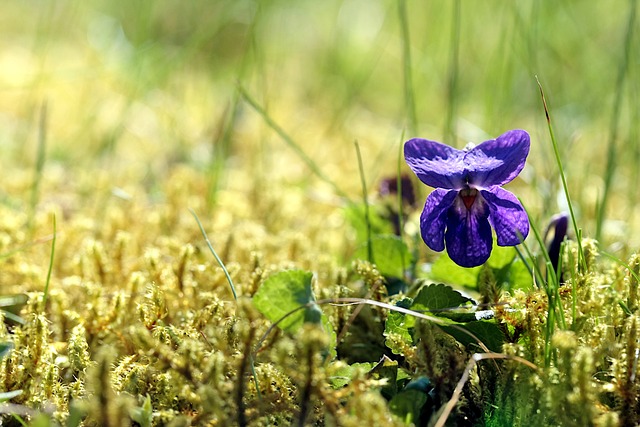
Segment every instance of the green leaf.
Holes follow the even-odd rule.
[[[150,396],[147,394],[142,406],[132,408],[130,414],[132,420],[142,427],[151,427],[153,417],[153,413]]]
[[[496,323],[492,321],[475,321],[464,324],[458,324],[457,326],[467,330],[480,340],[488,349],[494,352],[501,352],[504,341],[504,335]],[[447,325],[439,325],[443,330],[454,337],[458,341],[467,347],[472,351],[478,351],[480,348],[477,341],[471,336],[454,327]]]
[[[366,362],[362,363],[354,363],[350,365],[345,365],[334,371],[332,376],[328,378],[332,388],[337,389],[341,388],[349,384],[354,377],[358,371],[363,372],[369,372],[376,364],[372,362]]]
[[[69,405],[69,414],[67,418],[65,426],[68,427],[77,427],[81,425],[86,416],[88,411],[86,407],[86,402],[75,400]]]
[[[459,266],[452,261],[446,253],[444,253],[432,264],[430,278],[435,281],[465,286],[471,288],[476,289],[477,285],[477,278],[481,267],[466,268]]]
[[[502,269],[513,261],[516,256],[516,251],[514,247],[510,246],[498,246],[494,240],[492,252],[487,262],[489,266],[495,269]]]
[[[19,316],[9,311],[2,309],[0,309],[1,313],[2,311],[2,317],[3,315],[6,320],[9,320],[21,325],[25,325],[25,321]]]
[[[441,284],[431,284],[421,288],[410,309],[417,311],[430,311],[432,314],[458,322],[467,322],[476,320],[475,312],[469,311],[475,303],[471,298],[465,297],[459,292],[447,285]]]
[[[533,283],[532,276],[525,263],[522,259],[518,258],[511,264],[509,271],[509,281],[506,290],[512,291],[518,289],[526,291],[533,289]]]
[[[420,415],[423,410],[425,404],[431,400],[430,406],[432,406],[431,394],[433,393],[433,386],[427,377],[419,377],[412,381],[400,392],[394,396],[389,403],[389,407],[393,413],[400,417],[408,424],[419,424]]]
[[[345,217],[352,226],[356,232],[358,241],[363,242],[367,240],[368,234],[365,212],[365,207],[363,203],[358,204],[352,203],[346,206],[344,211]],[[374,208],[371,204],[369,207],[369,221],[371,229],[371,235],[380,235],[393,233],[393,228],[391,222],[384,218]]]
[[[53,422],[50,415],[44,413],[40,413],[40,414],[35,415],[30,421],[28,425],[31,427],[51,427],[58,426],[58,424]]]
[[[471,298],[465,297],[459,292],[447,285],[441,283],[439,284],[431,284],[422,287],[415,298],[411,307],[412,309],[417,310],[425,308],[437,314],[437,311],[459,307],[473,301]]]
[[[378,270],[383,276],[398,277],[403,277],[405,269],[411,264],[412,256],[406,244],[398,236],[392,235],[378,235],[371,238],[373,260]],[[359,259],[368,260],[367,245],[366,243],[358,248],[356,252],[355,257]]]
[[[0,296],[0,307],[19,307],[25,304],[28,299],[27,295],[23,294],[17,294],[15,295],[8,295]]]
[[[306,320],[319,323],[318,313],[319,309],[315,304],[309,307],[301,308],[315,301],[311,286],[312,278],[312,273],[300,270],[288,270],[276,273],[265,280],[253,297],[253,303],[260,312],[272,322],[276,322],[282,319],[278,325],[282,329],[288,332],[294,332],[299,329]]]
[[[420,416],[423,407],[428,400],[428,396],[424,391],[413,389],[404,390],[393,397],[389,403],[389,408],[393,413],[401,418],[407,425],[416,424]]]
[[[0,359],[1,359],[7,355],[12,349],[13,348],[13,344],[10,342],[3,342],[5,343],[0,343]]]
[[[398,370],[397,379],[398,382],[405,382],[411,378],[411,376],[406,370],[401,368],[401,369]]]
[[[408,345],[413,345],[413,340],[411,331],[415,325],[415,317],[406,315],[396,311],[390,311],[387,317],[385,324],[384,336],[386,337],[385,344],[394,354],[400,355],[404,354],[403,348],[400,342],[404,342]],[[405,298],[396,303],[396,305],[406,308],[411,305],[411,299]]]
[[[380,361],[371,369],[370,373],[374,378],[381,379],[387,379],[387,384],[380,389],[381,393],[385,399],[390,399],[397,394],[398,362],[384,355]]]
[[[380,391],[385,398],[390,399],[397,393],[397,382],[399,374],[398,362],[389,358],[385,354],[379,362],[375,363],[371,362],[359,363],[354,363],[350,365],[343,366],[336,370],[329,379],[332,388],[337,389],[345,386],[355,377],[357,373],[366,373],[371,377],[377,379],[387,379],[386,385],[382,386]],[[403,372],[402,377],[403,381],[407,376]]]
[[[323,326],[324,330],[329,336],[330,346],[328,350],[328,354],[331,361],[337,357],[337,334],[333,326],[326,315],[321,312],[320,322]],[[317,308],[319,311],[319,306],[313,304],[311,308]],[[307,317],[304,321],[309,321]],[[316,321],[312,323],[317,323]]]

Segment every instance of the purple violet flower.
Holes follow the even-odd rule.
[[[442,251],[446,247],[448,255],[457,264],[464,267],[473,267],[483,264],[489,258],[492,248],[492,236],[491,227],[495,228],[498,246],[515,246],[528,236],[529,222],[526,212],[516,197],[501,186],[513,180],[523,168],[530,148],[530,139],[528,133],[522,130],[511,130],[493,140],[486,141],[472,148],[459,150],[437,142],[418,138],[407,141],[404,146],[405,161],[423,183],[435,188],[428,197],[421,215],[420,226],[423,240],[433,251]]]
[[[555,271],[559,273],[558,269],[561,245],[567,237],[569,220],[569,215],[564,212],[554,215],[551,219],[544,237],[549,258]]]

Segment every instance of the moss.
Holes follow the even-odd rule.
[[[7,9],[2,64],[3,90],[0,133],[3,149],[0,200],[0,283],[3,295],[24,294],[27,301],[7,308],[23,322],[0,310],[0,341],[14,346],[0,361],[0,392],[22,391],[10,401],[29,423],[40,413],[61,426],[79,419],[83,425],[128,425],[149,401],[153,425],[405,425],[388,405],[389,390],[401,390],[414,379],[425,376],[434,386],[421,420],[433,423],[465,372],[469,374],[449,422],[461,425],[636,425],[640,419],[638,278],[602,255],[601,246],[624,258],[638,275],[640,255],[633,253],[638,226],[635,155],[618,171],[619,185],[609,203],[629,222],[601,245],[583,238],[586,269],[577,268],[578,247],[569,241],[563,258],[564,272],[557,294],[557,319],[549,326],[549,297],[542,283],[518,283],[519,290],[507,295],[501,288],[504,271],[482,269],[478,282],[479,300],[492,310],[503,335],[505,360],[480,360],[466,372],[475,349],[467,348],[435,324],[420,320],[403,335],[384,332],[389,311],[380,307],[324,304],[320,307],[337,339],[337,358],[327,357],[334,337],[314,324],[291,335],[276,328],[253,308],[250,299],[272,273],[295,267],[313,272],[316,300],[357,296],[393,305],[407,295],[389,296],[386,287],[395,280],[411,293],[423,283],[436,256],[421,243],[419,209],[410,201],[403,206],[403,228],[388,214],[399,201],[367,195],[380,230],[396,230],[410,249],[415,262],[400,278],[386,278],[374,264],[354,257],[366,234],[350,223],[344,208],[362,195],[351,139],[362,140],[365,181],[397,174],[396,150],[389,149],[401,133],[396,75],[397,29],[393,19],[379,20],[380,40],[389,40],[388,51],[373,50],[376,61],[359,61],[360,48],[309,43],[306,37],[266,46],[306,22],[305,12],[320,12],[313,2],[292,6],[230,1],[219,5],[239,4],[222,13],[204,13],[197,7],[176,11],[162,4],[133,11],[115,1],[98,11],[91,2],[42,9],[18,2]],[[472,117],[474,126],[461,126],[461,137],[476,137],[506,123],[521,123],[535,135],[540,103],[522,100],[527,67],[513,66],[523,55],[505,55],[491,75],[507,70],[507,89],[496,91],[496,85],[468,84],[464,112],[474,111],[478,99],[488,100],[487,116]],[[546,170],[543,144],[532,150],[528,176],[515,183],[533,218],[545,215],[556,203],[557,175]],[[229,81],[237,79],[263,97],[269,113],[347,197],[337,197],[330,183],[314,178],[297,155],[236,94]],[[588,231],[599,191],[597,174],[576,174],[604,152],[596,145],[571,157],[570,190]],[[597,106],[606,98],[608,55],[599,66],[582,66],[600,57],[574,43],[557,43],[562,61],[598,75],[602,84],[580,84],[574,88],[582,97],[588,85],[596,95],[584,105]],[[504,25],[483,26],[481,40],[508,40],[516,52],[542,22],[566,22],[564,8],[534,7],[532,19],[511,8],[524,38],[502,38]],[[592,46],[609,46],[627,11],[591,5],[572,8],[578,18],[586,14],[607,35]],[[233,299],[226,275],[212,257],[188,209],[196,211],[238,290],[239,301]],[[354,6],[340,0],[311,19],[348,21]],[[49,142],[34,198],[33,144],[38,137]],[[601,135],[610,118],[600,113],[580,122],[579,135]],[[450,34],[443,19],[411,21],[412,33]],[[422,103],[423,127],[438,129],[442,101]],[[52,214],[58,224],[53,268],[46,305],[42,295],[52,248]],[[415,71],[440,64],[450,59],[446,49],[431,49]],[[45,97],[51,103],[49,121],[38,130],[36,105]],[[235,62],[244,54],[235,41],[219,51],[218,40],[252,40],[240,67]],[[418,79],[421,93],[438,93],[440,78]],[[465,3],[465,13],[495,16],[493,9]],[[550,77],[570,74],[543,57]],[[338,388],[334,381],[347,364],[352,372]],[[376,363],[391,360],[395,367],[386,377]],[[466,21],[472,35],[486,19]],[[40,15],[35,25],[23,25],[23,18]],[[355,35],[364,28],[357,22],[348,22]],[[1,424],[20,424],[6,413]],[[571,140],[568,126],[558,137]],[[574,114],[566,108],[558,122]]]

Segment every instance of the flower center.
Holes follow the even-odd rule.
[[[470,188],[465,188],[461,190],[460,189],[459,194],[460,198],[462,199],[463,203],[467,209],[468,210],[470,210],[476,199],[478,192],[476,189]]]

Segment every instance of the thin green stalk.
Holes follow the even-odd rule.
[[[36,161],[34,179],[31,189],[30,208],[29,225],[29,229],[33,229],[36,209],[39,197],[39,190],[42,179],[46,156],[47,131],[48,119],[48,113],[47,102],[42,103],[40,110],[38,133],[38,143]]]
[[[212,152],[210,160],[208,173],[209,177],[209,185],[206,202],[207,207],[210,209],[215,203],[220,184],[221,178],[230,150],[232,138],[231,138],[239,113],[240,97],[237,91],[233,95],[230,105],[224,113],[222,123],[223,121],[222,129],[218,137],[212,139]]]
[[[330,185],[339,196],[349,201],[349,197],[337,185],[337,184],[324,174],[319,167],[304,151],[268,114],[248,93],[241,85],[238,85],[238,89],[240,94],[245,100],[263,119],[268,126],[277,133],[290,148],[304,161],[314,174],[324,182]]]
[[[12,414],[13,418],[21,424],[22,426],[27,427],[28,427],[28,424],[24,421],[20,415],[16,414]]]
[[[586,272],[586,263],[582,246],[581,237],[581,231],[577,225],[576,218],[572,204],[564,171],[560,155],[558,146],[551,122],[546,100],[542,86],[537,76],[535,77],[539,88],[545,113],[546,119],[555,156],[565,195],[578,245],[578,263],[581,272]]]
[[[53,225],[53,235],[51,249],[50,257],[47,276],[43,296],[43,305],[46,305],[49,289],[53,267],[55,253],[55,249],[57,233],[57,229],[56,218],[55,214],[52,215]]]
[[[238,298],[234,284],[226,267],[216,252],[211,243],[204,228],[197,215],[193,209],[189,209],[197,223],[208,247],[211,253],[212,253],[218,264],[222,269],[228,282],[232,292],[234,299],[236,302]]]
[[[363,200],[365,212],[365,219],[367,235],[367,251],[368,261],[371,263],[375,263],[374,256],[373,257],[372,238],[371,225],[369,211],[369,207],[367,190],[363,164],[359,145],[357,141],[354,141],[357,156],[363,196]]]
[[[549,256],[544,240],[535,224],[531,223],[530,227],[540,248],[545,261],[545,266],[547,273],[546,289],[549,302],[549,313],[551,319],[551,313],[558,310],[558,318],[559,326],[565,329],[566,327],[566,323],[562,306],[558,306],[560,303],[559,289],[560,285],[558,277]],[[551,323],[550,319],[547,323]]]
[[[397,173],[396,180],[397,194],[398,216],[398,225],[399,237],[402,243],[404,243],[404,235],[403,202],[404,204],[403,196],[402,175],[401,170],[403,155],[403,149],[404,131],[401,136],[399,147],[397,163]],[[403,251],[401,251],[401,260],[403,272],[406,271],[404,255]],[[414,277],[413,271],[411,271],[411,277]]]
[[[550,306],[548,310],[548,316],[547,321],[545,327],[545,342],[544,353],[545,367],[548,368],[551,363],[552,348],[551,341],[551,337],[553,336],[555,323],[555,312]]]
[[[403,217],[403,202],[404,204],[403,196],[402,175],[401,171],[403,155],[403,146],[402,141],[399,146],[398,156],[397,163],[397,175],[396,179],[397,195],[398,217],[399,216],[398,222],[399,224],[399,236],[402,241],[404,240],[403,235],[404,224]],[[405,138],[401,138],[401,140]]]
[[[620,265],[626,268],[636,283],[640,282],[640,277],[633,267],[624,261],[620,259],[614,255],[608,252],[600,250],[600,253]],[[637,309],[637,306],[635,306],[635,300],[629,300],[628,298],[627,302],[618,299],[618,303],[628,316],[629,316],[635,313]]]
[[[404,92],[406,113],[408,116],[408,122],[409,130],[412,136],[417,136],[418,132],[418,124],[415,102],[412,74],[411,47],[409,26],[407,14],[406,0],[398,0],[398,13],[402,32],[403,52],[403,66]]]
[[[529,264],[526,258],[518,246],[514,246],[514,248],[519,258],[524,264],[525,267],[534,280],[534,282],[538,282],[535,279],[536,275],[535,277],[536,272],[533,269]],[[528,254],[529,258],[533,261],[533,259],[527,247],[525,250]],[[525,246],[524,244],[523,242],[523,246]],[[539,283],[538,286],[539,288]]]
[[[524,248],[528,258],[532,261],[533,267],[534,268],[530,268],[527,264],[528,269],[537,285],[538,288],[543,287],[548,293],[546,282],[539,266],[536,258],[526,244],[527,243],[523,243],[522,246]],[[517,252],[526,263],[524,256],[521,253],[516,247]]]
[[[534,261],[534,267],[545,284],[545,289],[548,299],[548,308],[547,321],[545,327],[545,347],[544,351],[545,359],[545,366],[550,366],[552,352],[551,341],[557,321],[559,327],[566,329],[566,321],[564,317],[564,312],[561,304],[559,292],[559,282],[558,277],[549,256],[543,239],[538,229],[533,222],[530,221],[530,227],[540,248],[545,261],[545,265],[547,273],[547,280],[544,281],[542,274],[539,270],[538,264]],[[520,200],[528,216],[530,216],[522,200]],[[530,253],[526,245],[522,246]]]
[[[596,224],[596,240],[600,241],[602,234],[602,230],[613,179],[617,168],[617,144],[620,114],[621,105],[624,94],[624,86],[628,69],[632,42],[635,25],[637,5],[637,0],[629,0],[629,7],[628,20],[624,45],[624,54],[621,63],[619,64],[616,82],[615,95],[609,131],[607,158],[605,172],[603,193],[597,207]]]
[[[621,265],[626,268],[629,272],[631,276],[633,276],[636,281],[640,283],[640,277],[629,264],[610,253],[602,250],[600,250],[599,253],[609,258],[620,265]]]
[[[575,271],[573,267],[571,267],[572,305],[572,326],[576,326],[577,312],[577,283]],[[565,239],[561,244],[559,255],[558,270],[560,273],[562,270],[562,262],[564,254],[567,248]],[[575,265],[575,260],[570,250],[567,252],[569,259],[569,265],[571,266]]]
[[[207,206],[210,210],[215,203],[220,184],[222,173],[231,150],[233,140],[232,136],[240,111],[240,92],[237,90],[233,93],[229,108],[224,113],[222,127],[220,134],[212,140],[213,147],[209,167],[209,187],[207,197]],[[257,59],[260,58],[257,45],[256,28],[262,15],[263,6],[262,3],[258,2],[247,31],[247,37],[249,40],[248,47],[244,46],[240,64],[237,73],[237,77],[238,81],[243,81],[249,69],[251,54]],[[208,40],[211,36],[208,31],[206,35]],[[262,69],[259,65],[257,68]],[[260,65],[260,61],[256,60]]]
[[[237,301],[238,300],[236,290],[234,284],[226,267],[218,255],[213,247],[203,226],[197,215],[193,209],[189,209],[192,215],[196,221],[208,247],[210,251],[213,255],[219,265],[222,269],[229,284],[234,298]],[[253,379],[258,397],[261,398],[261,394],[257,377],[255,369],[255,364],[253,355],[250,355],[250,365]]]
[[[554,288],[554,308],[558,313],[558,317],[559,325],[562,329],[566,330],[567,328],[566,321],[564,313],[564,309],[562,305],[560,293],[560,287],[559,285]],[[548,270],[549,269],[553,270],[553,263],[548,262],[546,266]]]
[[[452,31],[451,40],[449,70],[447,91],[448,101],[447,115],[446,119],[444,137],[444,142],[450,145],[455,141],[456,135],[455,125],[457,106],[457,92],[459,68],[459,52],[460,38],[461,16],[461,0],[455,0],[451,28]]]
[[[538,229],[532,221],[530,221],[530,228],[533,233],[537,243],[541,249],[544,260],[546,266],[548,264],[553,265],[550,258],[543,238],[541,234]],[[559,284],[558,278],[554,269],[550,268],[547,272],[547,277],[546,284],[547,294],[551,295],[552,287],[558,288]],[[528,210],[520,198],[519,200],[530,219],[531,217]]]

